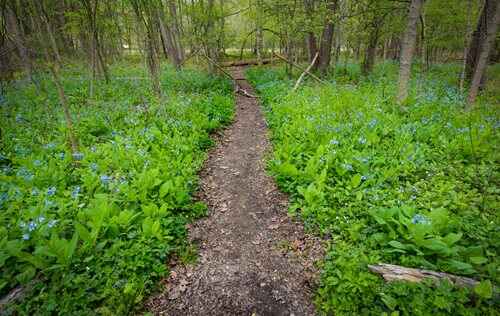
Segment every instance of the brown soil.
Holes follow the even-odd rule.
[[[166,279],[163,292],[151,298],[145,305],[152,313],[160,315],[314,315],[314,308],[311,299],[317,272],[314,262],[323,256],[320,240],[304,233],[303,226],[287,216],[287,197],[278,191],[273,179],[265,173],[265,154],[270,148],[267,128],[257,100],[247,96],[255,93],[245,79],[242,67],[231,71],[247,94],[236,94],[236,114],[234,124],[226,129],[216,148],[211,152],[202,172],[199,197],[209,205],[209,215],[189,226],[190,240],[199,246],[198,260],[195,264],[185,266],[179,263],[173,267],[170,277]]]

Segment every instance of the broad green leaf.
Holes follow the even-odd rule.
[[[474,292],[480,297],[484,299],[488,299],[492,298],[493,293],[493,289],[492,284],[490,280],[486,280],[479,282],[474,288]]]
[[[361,182],[361,178],[362,178],[360,174],[358,174],[354,175],[351,179],[351,187],[354,188],[355,188],[359,186]]]

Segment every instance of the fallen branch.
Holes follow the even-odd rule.
[[[250,94],[249,94],[246,90],[242,88],[236,79],[221,66],[216,62],[209,57],[203,54],[201,55],[205,58],[210,62],[224,74],[230,78],[235,86],[235,91],[236,93],[240,93],[250,98],[255,98],[257,97]]]
[[[0,311],[7,305],[17,300],[23,296],[25,292],[25,288],[21,286],[17,286],[8,293],[7,295],[0,299]]]
[[[326,82],[315,75],[309,71],[291,61],[277,53],[274,53],[274,56],[278,57],[280,59],[301,70],[305,72],[309,75],[314,79],[319,82],[325,84]]]
[[[480,282],[471,278],[458,276],[452,274],[427,270],[411,268],[395,265],[382,263],[377,265],[368,265],[369,270],[376,274],[380,274],[387,282],[396,281],[405,281],[417,283],[422,281],[425,279],[430,279],[434,281],[448,280],[451,283],[459,287],[469,288],[473,289]]]
[[[257,65],[259,64],[259,60],[255,59],[250,59],[252,60],[243,60],[228,62],[221,63],[221,66],[224,67],[246,66],[251,65]],[[267,59],[262,59],[261,64],[267,64],[271,63],[277,59],[269,58]]]
[[[311,63],[303,73],[302,71],[302,73],[295,84],[293,91],[295,91],[299,86],[303,79],[307,73],[310,73],[310,71],[313,66],[316,62],[317,59],[319,55],[319,52],[317,52],[314,57]]]

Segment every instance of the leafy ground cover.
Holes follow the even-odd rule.
[[[233,101],[231,85],[226,80],[215,78],[194,70],[176,72],[169,68],[163,69],[161,79],[167,101],[158,102],[154,97],[142,65],[129,62],[113,65],[111,82],[96,81],[90,98],[87,70],[80,65],[68,66],[62,77],[73,115],[81,150],[72,157],[65,142],[66,127],[55,89],[50,79],[42,75],[36,78],[39,86],[19,81],[5,88],[1,101],[0,196],[0,293],[2,297],[17,285],[24,285],[28,290],[23,300],[7,308],[5,313],[38,314],[104,314],[123,315],[133,310],[144,297],[167,272],[167,258],[173,255],[182,256],[186,252],[185,223],[205,213],[206,206],[192,201],[191,195],[197,184],[197,173],[205,157],[205,151],[212,143],[208,133],[232,121]],[[44,85],[48,93],[39,92]]]
[[[362,79],[358,66],[348,64],[338,68],[327,86],[310,85],[290,93],[293,81],[288,80],[282,69],[251,68],[247,75],[260,94],[271,130],[274,150],[268,162],[270,171],[276,178],[281,188],[292,195],[291,214],[301,216],[308,228],[330,239],[330,246],[324,262],[321,281],[316,298],[317,309],[324,314],[349,315],[498,315],[500,305],[493,288],[500,283],[499,232],[499,144],[500,114],[498,110],[499,90],[489,89],[475,110],[468,112],[463,110],[464,96],[455,89],[458,65],[436,65],[424,76],[415,68],[409,105],[405,110],[399,110],[393,102],[397,81],[397,64],[385,63],[378,66],[374,74]],[[480,285],[471,290],[456,288],[447,282],[414,284],[400,282],[386,283],[368,270],[367,265],[381,262],[446,272],[481,279]],[[497,66],[493,74],[499,76]]]

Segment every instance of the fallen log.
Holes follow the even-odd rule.
[[[458,276],[447,273],[421,269],[409,268],[401,266],[381,263],[377,265],[368,265],[369,270],[377,274],[379,274],[388,282],[397,281],[420,282],[427,278],[435,281],[446,280],[455,285],[461,287],[473,288],[480,282],[471,278]]]
[[[225,62],[221,63],[221,66],[224,67],[231,67],[242,66],[255,65],[259,65],[259,60],[255,59],[251,59],[253,60],[241,60],[229,62]],[[261,64],[268,64],[274,62],[272,61],[276,61],[276,59],[270,58],[268,59],[262,59]]]

